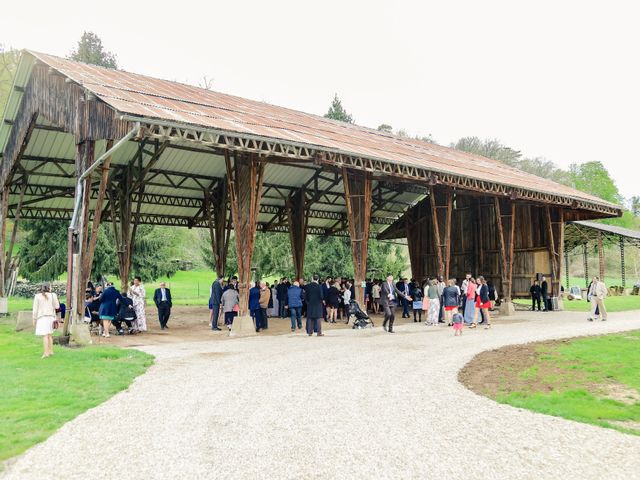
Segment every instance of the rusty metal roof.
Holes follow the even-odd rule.
[[[620,207],[594,196],[508,166],[495,160],[438,145],[393,135],[375,130],[277,106],[162,79],[85,64],[42,53],[27,52],[94,94],[121,114],[157,119],[182,126],[187,125],[208,128],[305,145],[320,149],[331,149],[366,158],[373,158],[391,163],[448,173],[547,194],[561,195],[620,210]]]

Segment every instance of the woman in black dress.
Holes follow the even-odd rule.
[[[337,314],[339,306],[340,300],[340,296],[339,283],[334,283],[336,284],[331,285],[328,291],[326,301],[327,308],[328,314],[328,321],[331,323],[336,323]]]

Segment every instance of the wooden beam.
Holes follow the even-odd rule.
[[[89,276],[93,265],[93,261],[101,222],[105,194],[109,178],[109,172],[111,160],[111,155],[105,159],[102,167],[100,182],[98,192],[98,197],[96,201],[90,239],[86,256],[85,255],[84,270]],[[106,150],[109,150],[113,144],[113,140],[108,140],[106,144]]]
[[[287,216],[294,267],[297,280],[303,278],[305,250],[306,245],[308,218],[306,214],[306,195],[304,189],[300,189],[290,196],[286,204]]]
[[[368,245],[369,236],[372,198],[372,181],[370,176],[366,173],[343,168],[342,174],[347,210],[348,226],[351,242],[354,272],[356,300],[364,304],[364,289],[361,285],[366,281]]]
[[[547,243],[549,251],[549,255],[551,270],[552,296],[553,294],[553,284],[556,280],[558,274],[556,257],[557,255],[555,244],[552,221],[551,216],[551,211],[550,207],[546,206],[544,208],[544,219],[546,227],[547,235]]]
[[[505,242],[504,230],[502,220],[502,215],[501,211],[500,200],[498,197],[494,197],[494,206],[497,229],[498,236],[499,252],[501,263],[501,273],[502,293],[505,298],[512,296],[508,290],[508,267],[507,252]]]
[[[434,240],[434,248],[436,253],[437,271],[437,276],[444,276],[444,263],[441,246],[441,240],[439,223],[436,202],[435,191],[433,186],[430,186],[429,191],[430,206],[432,222],[432,228]]]
[[[24,195],[27,185],[27,178],[25,177],[22,184],[17,205],[14,216],[14,220],[8,250],[7,248],[4,270],[5,268],[4,275],[5,286],[11,275],[11,269],[10,267],[12,259],[21,213]]]
[[[262,193],[262,188],[264,177],[265,165],[256,154],[245,154],[234,151],[233,162],[230,154],[226,151],[225,158],[227,173],[227,186],[234,228],[238,262],[239,290],[240,297],[239,308],[239,317],[246,317],[248,313],[248,291],[252,273],[251,269],[259,209]]]

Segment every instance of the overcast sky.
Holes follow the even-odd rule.
[[[640,1],[600,1],[415,1],[251,1],[245,0],[196,2],[182,1],[35,1],[3,2],[0,17],[0,43],[16,48],[27,48],[62,56],[68,55],[85,29],[98,33],[107,49],[117,54],[120,69],[196,84],[206,75],[213,80],[212,89],[323,115],[336,91],[358,124],[376,128],[382,122],[412,134],[430,134],[445,146],[463,136],[493,137],[529,156],[543,156],[566,168],[571,162],[602,161],[612,174],[623,196],[640,195],[640,155],[637,145],[640,132]]]

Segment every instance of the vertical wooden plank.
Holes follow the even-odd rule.
[[[92,224],[91,235],[89,242],[88,248],[83,267],[87,277],[90,276],[100,226],[105,195],[107,185],[109,176],[109,172],[111,160],[111,155],[103,162],[98,194],[94,211],[94,216]],[[108,140],[106,144],[106,150],[109,150],[113,144],[113,140]]]
[[[239,316],[244,317],[248,316],[248,289],[251,278],[251,265],[257,225],[257,217],[262,196],[262,187],[264,175],[265,163],[259,159],[257,155],[250,155],[234,152],[234,158],[232,163],[229,153],[225,151],[225,161],[227,169],[227,185],[235,233],[235,239],[237,252],[238,264],[240,307]]]
[[[558,274],[557,269],[555,242],[554,238],[552,222],[551,217],[550,207],[546,206],[544,209],[544,215],[547,233],[547,244],[549,252],[549,256],[551,269],[551,274],[552,278],[551,280],[552,286]],[[552,296],[554,293],[552,291]]]
[[[304,259],[305,253],[307,229],[306,200],[305,189],[299,189],[292,193],[290,197],[287,199],[286,206],[292,254],[295,271],[296,279],[303,278]]]
[[[604,254],[603,237],[602,232],[598,231],[597,242],[599,265],[599,273],[600,281],[604,282],[605,274],[605,261]]]
[[[516,203],[512,201],[511,204],[511,210],[510,231],[508,249],[509,249],[508,258],[509,265],[508,266],[508,277],[507,288],[505,296],[506,301],[511,301],[513,289],[513,275],[514,263],[515,245],[516,241],[515,237],[516,227]]]
[[[498,197],[494,197],[494,206],[496,223],[498,240],[501,269],[501,275],[502,293],[505,298],[510,297],[510,293],[507,293],[508,287],[508,269],[507,252],[505,243],[504,230],[503,228],[500,201]]]
[[[343,168],[342,173],[346,204],[353,259],[356,299],[359,303],[364,301],[364,289],[360,286],[366,279],[368,246],[372,197],[372,181],[368,174],[361,172],[357,172]]]
[[[449,278],[450,274],[451,254],[451,231],[453,203],[453,195],[451,191],[447,191],[446,198],[446,206],[445,229],[445,243],[444,266],[444,277],[445,281]]]
[[[441,245],[441,238],[440,231],[437,208],[437,203],[434,186],[430,186],[429,189],[430,206],[431,212],[432,224],[434,243],[434,247],[436,255],[437,271],[438,276],[444,276],[444,264]]]

